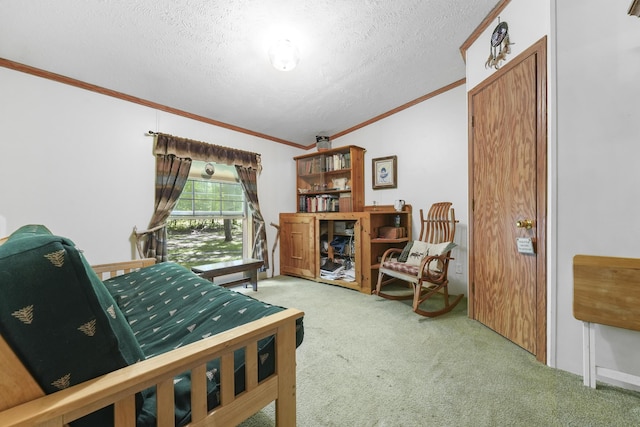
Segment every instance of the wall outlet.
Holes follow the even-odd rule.
[[[459,262],[455,264],[455,273],[458,274],[462,274],[463,272],[462,268],[462,264]]]

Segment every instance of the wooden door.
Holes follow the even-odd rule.
[[[546,261],[545,257],[546,189],[546,40],[544,39],[512,60],[489,79],[469,93],[470,125],[470,295],[469,312],[471,317],[479,321],[535,355],[538,360],[546,361]],[[517,238],[531,238],[536,254],[526,254],[518,251]],[[520,221],[530,220],[531,228]]]
[[[315,247],[316,238],[315,227],[316,218],[312,215],[304,214],[280,214],[280,273],[284,275],[294,275],[313,279],[316,275],[317,253]]]

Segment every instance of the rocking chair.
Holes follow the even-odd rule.
[[[425,220],[422,208],[420,212],[421,228],[419,240],[408,243],[404,250],[397,248],[391,248],[384,252],[380,265],[377,284],[375,294],[388,299],[396,300],[413,298],[413,311],[423,316],[434,317],[451,311],[463,298],[463,294],[456,295],[451,302],[449,298],[447,275],[451,249],[455,246],[453,242],[455,234],[456,222],[454,212],[450,202],[440,202],[432,205]],[[412,294],[392,294],[383,292],[384,287],[398,279],[409,283],[413,290]],[[438,310],[430,311],[420,308],[421,304],[437,294],[442,294],[444,307]]]

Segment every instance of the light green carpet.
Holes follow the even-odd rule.
[[[297,420],[300,427],[420,426],[640,426],[640,393],[599,384],[596,390],[583,386],[581,376],[550,368],[536,361],[532,355],[477,322],[467,318],[465,298],[452,313],[432,319],[422,317],[412,312],[408,301],[392,301],[342,288],[289,277],[281,276],[259,282],[259,292],[235,288],[266,302],[304,310],[305,339],[297,351]],[[274,408],[271,404],[243,423],[242,427],[275,426]]]

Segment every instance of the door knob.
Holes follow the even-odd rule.
[[[531,229],[534,225],[534,221],[530,219],[523,219],[525,220],[520,220],[516,221],[516,227],[521,228]]]

